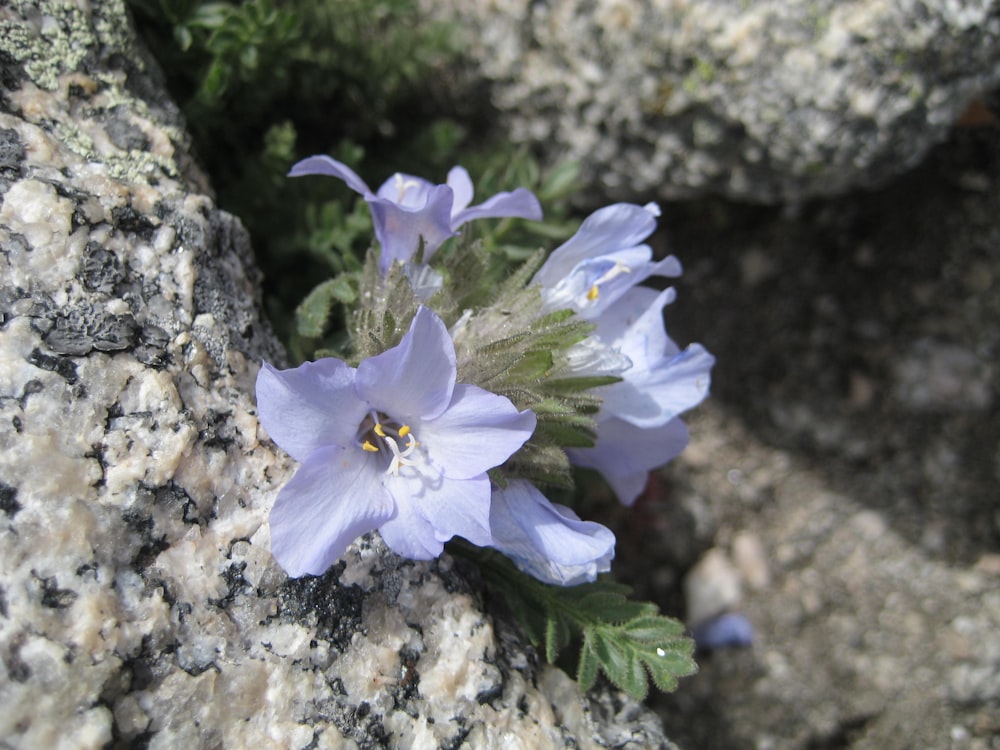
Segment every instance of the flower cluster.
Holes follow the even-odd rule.
[[[474,207],[472,181],[462,167],[453,168],[442,186],[405,174],[394,175],[374,193],[352,169],[328,157],[316,155],[292,167],[291,176],[320,174],[338,177],[369,203],[378,247],[377,272],[368,275],[356,318],[376,327],[363,337],[385,342],[375,354],[355,363],[330,356],[283,371],[264,363],[257,380],[259,418],[272,439],[302,465],[280,492],[270,518],[273,556],[291,576],[322,573],[343,554],[354,538],[377,529],[391,550],[412,559],[432,559],[455,537],[505,553],[522,570],[547,583],[574,586],[609,570],[616,542],[610,530],[550,501],[539,487],[567,481],[569,465],[597,469],[625,505],[634,502],[643,490],[648,472],[677,456],[688,440],[680,415],[707,395],[713,358],[700,344],[680,349],[664,330],[663,311],[676,295],[639,285],[649,276],[679,277],[681,265],[673,256],[656,262],[647,243],[659,213],[655,205],[616,204],[596,211],[548,258],[467,307],[470,295],[453,290],[463,248],[453,248],[448,263],[438,263],[443,246],[473,219],[510,217],[540,220],[542,211],[535,196],[524,188],[496,195]],[[394,310],[364,308],[375,301],[406,299],[411,303]]]

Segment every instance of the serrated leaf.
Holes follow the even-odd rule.
[[[546,659],[551,663],[555,662],[561,649],[569,642],[570,638],[569,630],[564,620],[560,618],[550,617],[546,623],[546,630],[545,647]]]
[[[630,662],[626,680],[620,687],[633,698],[639,701],[644,700],[648,694],[648,686],[647,671],[641,660],[633,657]]]
[[[683,627],[678,621],[660,615],[654,603],[627,600],[629,587],[604,579],[574,587],[562,587],[546,585],[516,569],[510,561],[495,552],[480,550],[465,543],[459,543],[457,549],[481,562],[486,580],[502,593],[534,644],[543,647],[547,660],[554,661],[576,632],[583,638],[577,666],[577,678],[582,690],[590,689],[601,670],[618,687],[637,699],[643,699],[648,694],[650,678],[659,690],[669,691],[676,688],[678,678],[695,672],[698,668],[693,661],[693,640],[681,634]]]
[[[322,336],[330,315],[333,300],[330,290],[330,281],[326,281],[314,288],[299,305],[295,310],[296,329],[301,336],[308,338],[318,338]]]
[[[580,608],[595,618],[607,622],[622,623],[644,615],[648,613],[648,604],[629,600],[616,593],[596,592],[586,595],[579,603]]]
[[[684,627],[682,623],[673,619],[651,614],[647,616],[639,617],[624,624],[623,630],[634,640],[654,643],[661,642],[668,642],[684,632]]]
[[[679,677],[687,676],[697,672],[697,665],[692,658],[693,648],[693,642],[687,653],[673,652],[662,649],[651,654],[646,654],[642,657],[657,688],[664,692],[671,692],[677,688]]]
[[[627,682],[631,668],[629,655],[621,644],[600,630],[593,631],[592,648],[595,655],[599,661],[602,669],[611,681],[623,690]]]
[[[577,681],[580,688],[584,692],[590,689],[595,684],[599,669],[599,663],[593,651],[586,641],[581,650],[577,672]]]
[[[550,380],[546,382],[547,387],[553,391],[562,392],[577,392],[621,382],[623,378],[616,376],[593,376],[591,377],[563,378]]]

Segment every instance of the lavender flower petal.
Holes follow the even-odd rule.
[[[286,572],[293,577],[309,574],[320,575],[343,554],[350,542],[359,536],[377,528],[393,514],[394,503],[388,492],[382,487],[377,469],[358,452],[334,446],[317,449],[301,466],[295,475],[280,491],[270,516],[272,554]]]
[[[354,438],[357,426],[367,409],[366,404],[355,396],[353,385],[355,370],[342,361],[334,359],[325,359],[315,362],[308,362],[297,368],[279,371],[265,362],[257,378],[256,387],[259,418],[270,438],[297,461],[304,461],[318,448],[329,445],[345,445]]]
[[[446,179],[446,184],[453,190],[454,194],[453,215],[462,211],[468,207],[472,200],[474,193],[474,187],[469,173],[462,166],[455,166],[449,172]]]
[[[360,398],[384,411],[402,419],[432,419],[440,415],[451,402],[456,376],[456,361],[453,343],[442,321],[429,308],[420,307],[399,345],[361,363],[358,368],[355,389]]]
[[[401,474],[388,481],[387,485],[394,496],[408,498],[407,503],[397,503],[400,510],[399,518],[415,525],[420,525],[414,518],[423,519],[433,531],[433,539],[441,544],[456,536],[460,536],[477,545],[488,545],[492,543],[489,518],[490,510],[490,483],[485,473],[473,478],[462,480],[452,480],[442,477],[436,482],[426,476],[405,475]],[[428,548],[437,548],[435,555],[440,553],[441,546],[434,547],[427,538],[419,541]],[[389,546],[401,554],[406,554],[399,549],[383,534]],[[393,531],[391,527],[389,531],[391,538]]]
[[[367,198],[373,195],[367,184],[348,166],[328,156],[320,155],[309,157],[296,163],[287,174],[292,177],[310,175],[323,175],[335,177],[345,182],[349,188]]]
[[[521,446],[533,433],[537,420],[531,411],[520,411],[507,399],[474,386],[464,384],[455,386],[453,398],[446,411],[433,421],[423,423],[420,428],[420,439],[427,444],[429,459],[450,478],[463,479],[473,477],[501,464]]]
[[[615,305],[608,309],[599,322],[596,332],[597,337],[630,359],[633,367],[624,373],[624,380],[602,389],[602,413],[623,419],[641,427],[654,427],[664,424],[702,401],[709,392],[710,373],[716,359],[699,344],[693,344],[681,351],[668,336],[663,326],[662,309],[675,298],[672,288],[659,293],[652,289],[638,288],[631,290]]]
[[[376,193],[349,167],[327,156],[312,156],[292,166],[289,176],[316,174],[332,176],[342,180],[369,203],[377,239],[381,248],[380,269],[385,275],[395,262],[410,263],[422,246],[424,262],[428,261],[446,240],[463,224],[474,219],[492,217],[512,217],[540,219],[542,214],[537,198],[528,190],[520,188],[510,193],[499,193],[478,206],[469,207],[473,194],[472,182],[466,170],[458,166],[449,171],[446,185],[436,185],[422,178],[398,172],[384,182]]]
[[[621,419],[609,418],[598,423],[598,436],[595,444],[592,448],[572,449],[567,451],[573,464],[598,470],[605,478],[623,504],[631,505],[645,488],[649,471],[670,461],[682,452],[688,441],[688,431],[681,419],[674,419],[662,426],[653,428],[639,428]]]
[[[452,227],[456,228],[470,221],[485,218],[497,218],[508,217],[538,220],[542,219],[542,210],[538,200],[532,192],[524,188],[519,188],[511,192],[502,192],[493,196],[479,205],[454,212],[452,218]]]
[[[568,586],[595,580],[597,574],[608,571],[614,555],[615,538],[611,531],[597,523],[581,521],[569,508],[552,503],[527,480],[513,480],[504,488],[494,488],[490,514],[490,523],[495,547],[513,560],[518,568],[547,583]]]
[[[597,210],[586,219],[575,234],[552,253],[534,278],[534,282],[545,287],[553,287],[563,278],[568,275],[577,264],[587,259],[606,254],[611,251],[640,245],[656,228],[656,215],[646,208],[633,204],[619,203]]]
[[[454,234],[451,220],[453,193],[447,186],[432,186],[426,192],[424,202],[418,207],[410,207],[385,199],[369,199],[376,237],[381,247],[379,262],[381,271],[385,274],[395,261],[408,263],[415,257],[423,242],[423,261],[429,260],[443,243]]]
[[[680,262],[672,256],[658,262],[652,262],[653,253],[649,246],[641,243],[655,228],[657,212],[652,206],[641,207],[633,204],[615,204],[594,212],[585,220],[576,234],[555,250],[535,276],[532,282],[540,285],[547,310],[571,309],[587,320],[598,320],[605,310],[630,289],[652,275],[676,276],[681,274]]]
[[[754,630],[752,625],[744,615],[737,613],[726,613],[700,624],[692,630],[692,635],[698,648],[704,650],[713,650],[732,647],[747,647],[752,645],[754,638]]]

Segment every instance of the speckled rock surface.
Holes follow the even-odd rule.
[[[239,222],[216,208],[188,154],[180,119],[136,49],[121,2],[10,2],[0,7],[0,709],[0,745],[16,748],[188,747],[267,748],[428,748],[669,747],[656,716],[610,692],[582,698],[565,674],[540,664],[514,631],[483,613],[481,598],[446,558],[428,565],[401,561],[374,536],[352,546],[344,562],[322,578],[287,580],[268,554],[267,511],[292,467],[259,430],[251,394],[260,358],[280,361],[283,355],[259,312],[255,273],[247,236]]]
[[[960,0],[769,0],[749,3],[726,0],[572,0],[492,2],[485,0],[427,0],[424,4],[432,16],[456,20],[463,29],[473,80],[489,83],[506,132],[544,152],[548,160],[580,159],[586,182],[595,186],[595,196],[631,199],[639,195],[673,199],[715,193],[753,202],[792,202],[876,184],[917,164],[975,98],[1000,82],[1000,2]]]

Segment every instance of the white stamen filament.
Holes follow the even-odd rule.
[[[414,180],[405,180],[403,175],[398,172],[395,176],[395,182],[397,190],[397,199],[396,203],[402,204],[406,191],[414,187],[418,187],[419,183]]]
[[[371,412],[367,422],[368,426],[367,437],[359,444],[363,451],[377,453],[386,448],[392,453],[386,473],[397,477],[400,467],[414,465],[414,461],[408,460],[419,444],[410,425],[395,423],[391,421],[386,425],[381,422],[377,413]],[[401,449],[400,444],[405,437],[406,441]]]
[[[409,438],[403,451],[401,451],[395,439],[389,436],[385,436],[385,440],[393,455],[386,473],[397,476],[401,466],[413,465],[412,461],[407,460],[417,446],[417,441],[409,434]]]
[[[620,261],[616,261],[614,265],[592,283],[586,293],[586,298],[588,302],[595,302],[599,297],[599,286],[621,275],[626,274],[631,272],[631,268]]]

